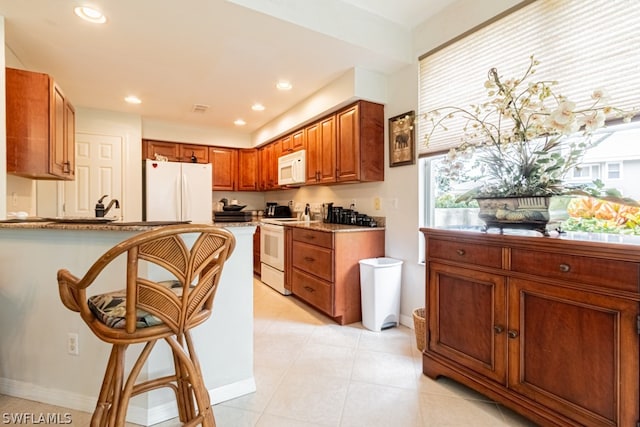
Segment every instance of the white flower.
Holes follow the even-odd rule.
[[[604,103],[608,102],[608,95],[606,91],[602,88],[596,88],[593,92],[591,96],[591,98],[598,101],[598,100]]]
[[[585,133],[589,134],[602,127],[605,125],[605,120],[606,118],[604,113],[600,110],[595,112],[594,112],[585,116],[581,119],[585,128]]]

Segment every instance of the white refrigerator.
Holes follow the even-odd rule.
[[[212,223],[212,164],[186,163],[145,160],[145,220],[150,221],[191,221],[191,223]]]

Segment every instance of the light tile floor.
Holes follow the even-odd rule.
[[[474,391],[445,378],[434,381],[422,374],[420,354],[416,348],[414,332],[409,328],[402,326],[378,332],[369,331],[359,323],[342,327],[292,297],[284,297],[257,280],[254,285],[255,341],[255,376],[257,392],[218,404],[214,409],[217,426],[222,427],[338,427],[434,427],[447,426],[464,427],[535,426],[531,422]],[[0,395],[0,412],[71,412],[74,426],[89,426],[90,414]],[[159,424],[155,427],[170,427],[180,425],[177,419]]]

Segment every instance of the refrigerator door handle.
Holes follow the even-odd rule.
[[[182,195],[183,193],[182,202],[182,214],[181,219],[184,220],[190,218],[190,203],[189,188],[189,184],[187,174],[182,173]]]

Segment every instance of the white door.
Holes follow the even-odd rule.
[[[188,220],[194,223],[203,223],[207,224],[212,222],[212,164],[182,163],[182,220]]]
[[[181,196],[182,191],[181,164],[177,162],[161,162],[153,160],[145,160],[145,219],[148,221],[177,221],[182,219],[181,208],[182,201]]]
[[[93,134],[85,133],[76,133],[76,172],[74,181],[68,181],[64,183],[64,216],[74,216],[95,217],[95,204],[104,195],[109,195],[102,201],[106,206],[113,198],[122,201],[123,196],[122,179],[123,168],[122,161],[123,139],[119,136]],[[107,216],[113,216],[122,217],[124,207],[121,203],[119,209],[112,207]]]

